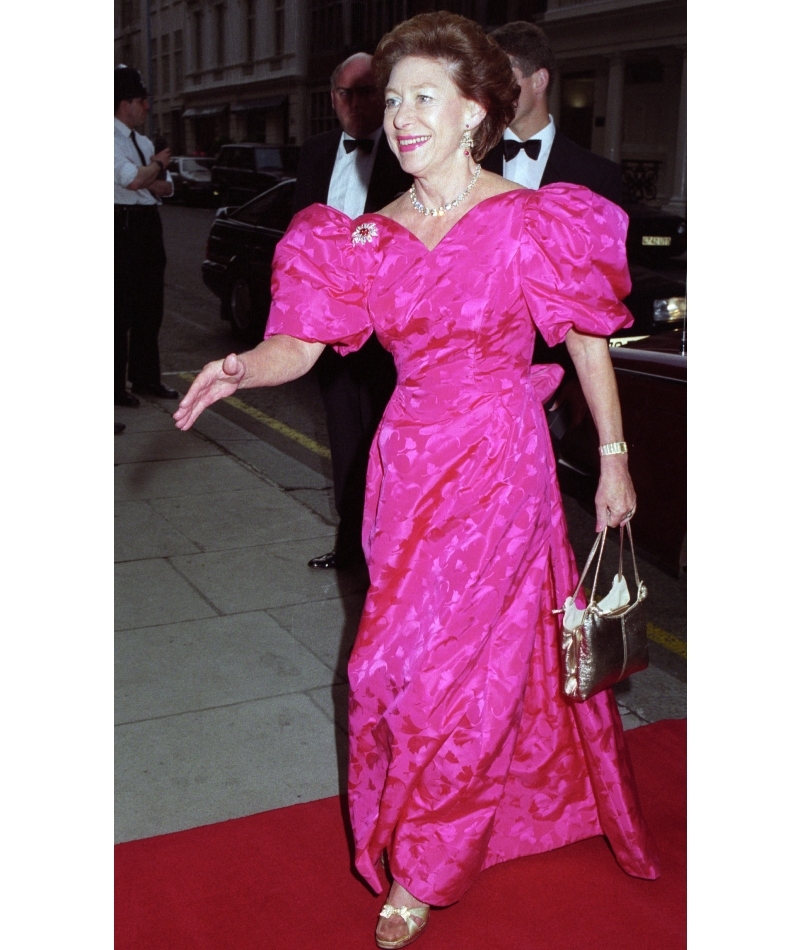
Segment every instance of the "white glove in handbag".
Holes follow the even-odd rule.
[[[597,535],[574,594],[566,599],[564,607],[555,613],[563,613],[561,644],[562,674],[562,691],[567,698],[582,701],[648,666],[647,621],[644,602],[648,591],[639,578],[633,546],[630,522],[620,526],[620,551],[618,572],[607,595],[596,601],[596,589],[608,528]],[[628,585],[623,574],[623,550],[626,527],[629,540],[636,584],[635,599],[632,604]],[[596,554],[597,559],[591,596],[585,609],[574,603]]]

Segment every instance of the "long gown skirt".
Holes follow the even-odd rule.
[[[483,867],[605,833],[623,869],[646,879],[658,876],[657,854],[642,819],[618,711],[611,690],[582,704],[569,703],[560,696],[556,592],[578,580],[559,494],[551,474],[554,464],[541,405],[532,388],[514,423],[492,400],[450,428],[443,444],[437,444],[429,427],[390,417],[379,434],[372,477],[376,484],[365,530],[372,583],[350,665],[350,799],[358,868],[372,888],[381,888],[374,866],[386,849],[393,876],[420,900],[442,906],[458,900]],[[423,487],[406,478],[384,479],[382,460],[397,459],[397,439],[416,468],[443,449],[448,464],[421,466],[429,473]],[[491,458],[501,430],[516,452]],[[470,448],[460,456],[452,449],[456,442]],[[544,453],[548,465],[529,464]]]

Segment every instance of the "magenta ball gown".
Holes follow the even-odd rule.
[[[342,354],[360,347],[373,331],[394,357],[399,381],[372,444],[363,531],[371,584],[349,666],[349,798],[357,868],[376,892],[382,887],[376,866],[386,849],[394,877],[419,900],[442,906],[457,901],[484,867],[605,834],[620,866],[631,875],[653,879],[660,873],[655,846],[644,823],[613,693],[609,690],[583,703],[568,703],[559,692],[558,621],[552,614],[577,583],[543,406],[563,372],[556,366],[530,366],[536,331],[552,346],[571,329],[604,337],[632,321],[621,301],[631,289],[625,253],[626,216],[621,209],[581,187],[567,184],[498,194],[475,205],[431,251],[401,225],[376,213],[353,220],[321,204],[298,213],[275,255],[268,335],[279,333],[334,345]]]

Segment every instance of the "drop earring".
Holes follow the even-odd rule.
[[[474,141],[469,129],[466,129],[463,133],[459,148],[463,149],[463,153],[466,157],[470,155],[470,151],[474,146]]]

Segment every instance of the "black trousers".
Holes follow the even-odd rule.
[[[318,375],[325,408],[332,460],[335,506],[340,519],[335,548],[337,556],[344,562],[362,558],[361,533],[369,449],[383,413],[396,384],[396,372],[392,356],[379,344],[374,334],[359,351],[343,357],[327,346],[318,363]]]
[[[160,382],[160,363],[158,336],[163,317],[164,277],[166,262],[161,222],[157,206],[135,206],[115,205],[115,395],[126,391],[126,378],[134,387],[156,385]]]

